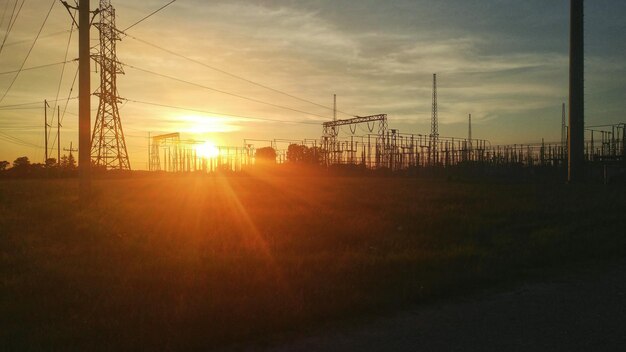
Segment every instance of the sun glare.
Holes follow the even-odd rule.
[[[219,133],[234,132],[239,130],[239,127],[232,124],[227,119],[213,116],[203,116],[189,115],[180,117],[182,127],[181,130],[187,132],[196,134],[215,133]]]
[[[204,143],[196,146],[195,149],[198,157],[207,158],[214,158],[218,156],[219,156],[219,148],[214,144],[210,142],[206,142]]]

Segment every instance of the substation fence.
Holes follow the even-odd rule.
[[[361,165],[371,169],[385,168],[393,170],[402,170],[414,167],[447,167],[471,164],[478,164],[501,167],[513,166],[534,167],[563,167],[567,165],[568,155],[567,142],[502,145],[492,145],[488,140],[445,137],[434,135],[408,134],[400,133],[394,129],[387,129],[386,115],[375,115],[347,120],[340,120],[325,123],[322,143],[323,163],[328,166],[333,165]],[[626,140],[624,123],[588,128],[585,143],[585,161],[592,163],[601,163],[624,162]],[[373,132],[378,123],[378,133],[370,133],[363,135],[356,135],[356,124],[367,123],[368,131]],[[338,126],[350,126],[351,136],[339,138]]]
[[[448,137],[440,137],[434,140],[429,136],[417,134],[405,134],[399,133],[395,130],[391,130],[382,135],[376,134],[356,135],[345,138],[324,139],[323,144],[323,161],[325,165],[346,165],[350,164],[361,165],[370,169],[386,168],[393,170],[401,170],[413,167],[442,166],[450,166],[466,162],[479,161],[484,161],[488,154],[489,142],[485,140],[470,140]]]
[[[440,137],[435,148],[430,137],[422,135],[410,135],[392,134],[381,142],[376,135],[355,136],[335,141],[332,145],[326,144],[330,149],[323,150],[325,165],[361,165],[371,169],[387,168],[393,170],[403,170],[415,167],[447,167],[477,164],[501,167],[512,166],[535,167],[564,167],[567,163],[568,155],[567,146],[560,143],[519,144],[509,145],[491,145],[487,140],[474,140],[470,141],[463,139]],[[603,142],[586,140],[585,159],[589,163],[600,162],[624,162],[624,139],[607,139]]]
[[[495,145],[484,139],[471,139],[402,133],[394,129],[386,129],[386,115],[375,115],[368,117],[334,121],[324,125],[324,134],[321,140],[313,139],[292,140],[288,139],[277,139],[267,140],[245,139],[242,147],[216,146],[209,152],[200,153],[204,141],[182,140],[179,133],[174,133],[152,137],[149,167],[151,171],[182,172],[193,172],[240,171],[247,166],[254,165],[256,161],[256,151],[267,146],[276,152],[276,164],[287,163],[289,146],[296,145],[309,148],[319,154],[319,164],[328,167],[339,165],[352,165],[374,170],[378,169],[403,170],[420,167],[451,167],[469,165],[480,165],[498,167],[566,167],[568,158],[567,143],[558,142],[529,144]],[[603,126],[604,129],[588,129],[585,144],[585,160],[590,163],[624,163],[626,138],[624,124]],[[367,123],[368,131],[377,133],[356,134],[356,129],[350,124],[355,123]],[[337,123],[350,126],[351,135],[339,137]]]
[[[186,140],[181,140],[179,133],[175,133],[158,136],[152,138],[150,149],[150,155],[149,170],[154,171],[177,172],[205,172],[228,171],[241,171],[245,166],[253,164],[254,148],[250,147],[211,146],[209,150],[203,150],[204,141]]]

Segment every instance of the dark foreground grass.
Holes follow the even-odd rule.
[[[467,184],[415,179],[383,178],[269,177],[157,178],[94,181],[95,202],[83,209],[76,200],[76,180],[44,181],[0,181],[0,346],[8,350],[203,350],[246,341],[257,343],[278,333],[302,331],[329,320],[394,310],[432,298],[462,292],[468,288],[508,280],[543,267],[623,256],[626,251],[624,186],[506,185]]]

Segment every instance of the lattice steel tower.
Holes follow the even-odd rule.
[[[431,147],[430,145],[431,160],[433,166],[438,162],[438,140],[439,136],[438,129],[438,116],[437,93],[437,75],[433,73],[433,88],[432,105],[431,128],[430,141]]]
[[[93,57],[100,69],[100,86],[95,95],[99,97],[99,105],[92,137],[91,156],[93,164],[108,169],[131,170],[117,102],[121,99],[118,95],[116,80],[117,74],[124,74],[122,64],[117,60],[116,51],[116,42],[121,40],[120,35],[115,26],[115,10],[111,4],[110,0],[100,0],[99,12],[100,20],[95,25],[99,32],[100,51]]]

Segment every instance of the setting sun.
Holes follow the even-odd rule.
[[[198,157],[205,158],[214,158],[218,156],[219,156],[219,148],[214,144],[211,142],[205,142],[205,143],[197,145],[195,148]]]
[[[626,0],[438,0],[341,1],[333,0],[143,0],[0,0],[0,352],[51,350],[216,351],[406,351],[573,350],[626,351],[626,117]]]

